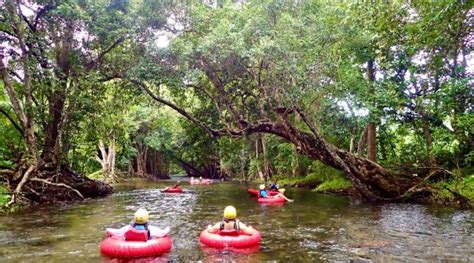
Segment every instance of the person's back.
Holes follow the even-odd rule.
[[[147,210],[143,208],[139,208],[134,215],[133,223],[132,223],[131,227],[137,230],[142,230],[147,231],[148,238],[149,240],[151,238],[151,234],[149,229],[148,228],[148,224],[149,214]]]
[[[237,219],[233,219],[231,220],[223,220],[225,221],[221,222],[220,229],[222,231],[231,231],[233,230],[240,231],[239,220]]]
[[[229,234],[237,234],[242,233],[250,235],[253,233],[253,228],[242,223],[236,218],[237,214],[236,209],[232,206],[227,206],[224,210],[224,217],[222,222],[218,223],[213,226],[209,225],[207,230],[211,233],[217,233],[219,232]]]
[[[267,198],[268,196],[268,194],[266,190],[264,185],[260,185],[259,197],[260,196],[262,198]]]

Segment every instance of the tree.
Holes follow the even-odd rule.
[[[94,84],[88,81],[94,76],[104,57],[125,40],[123,27],[130,16],[119,16],[128,10],[116,8],[104,2],[99,2],[95,5],[74,1],[53,2],[48,1],[39,3],[23,1],[6,1],[0,10],[1,22],[0,36],[6,45],[0,53],[0,73],[12,107],[23,131],[26,154],[23,159],[26,166],[20,165],[17,172],[20,176],[14,176],[9,178],[12,187],[16,186],[10,204],[16,201],[26,183],[31,182],[39,182],[47,186],[66,186],[63,188],[72,189],[64,183],[54,183],[48,180],[51,174],[61,173],[65,176],[71,172],[62,168],[61,141],[63,137],[64,126],[68,124],[69,118],[76,105],[76,98],[83,92],[88,92],[87,87],[93,88]],[[90,189],[96,187],[97,193],[83,189],[89,195],[102,195],[111,192],[111,188],[88,180]],[[30,183],[29,190],[38,187],[38,183]],[[29,192],[41,199],[43,194],[37,194],[34,190]],[[77,191],[79,197],[84,196]],[[57,198],[63,198],[58,194]]]
[[[219,114],[219,123],[209,123],[198,118],[182,107],[157,95],[154,91],[161,86],[157,82],[167,82],[163,78],[143,77],[138,82],[132,73],[125,78],[142,89],[156,100],[174,109],[213,137],[225,136],[241,137],[256,133],[269,133],[285,139],[295,145],[298,152],[343,171],[367,200],[400,200],[421,189],[417,187],[422,179],[408,174],[389,171],[373,161],[350,153],[326,141],[312,117],[305,112],[311,112],[314,102],[334,101],[334,97],[342,95],[332,91],[336,86],[361,79],[362,74],[351,79],[339,80],[333,69],[339,65],[355,65],[351,60],[358,55],[343,59],[326,51],[342,46],[338,38],[346,30],[352,33],[353,43],[366,38],[366,32],[354,32],[344,27],[344,20],[354,14],[341,12],[337,6],[333,8],[316,3],[257,3],[251,2],[239,7],[229,5],[216,9],[203,5],[196,5],[189,8],[189,19],[183,31],[172,43],[175,56],[172,60],[166,60],[167,56],[157,56],[156,61],[178,62],[183,71],[180,84],[175,81],[167,84],[178,90],[192,89],[205,97],[204,101],[214,106]],[[374,73],[369,68],[369,82],[374,79]],[[163,67],[163,62],[156,62],[155,67]],[[377,94],[378,99],[386,94]],[[349,93],[358,91],[349,89]],[[394,7],[386,12],[392,12]]]

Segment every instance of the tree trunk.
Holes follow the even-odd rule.
[[[374,122],[370,122],[368,125],[368,130],[367,135],[368,141],[367,146],[368,144],[367,155],[368,159],[375,162],[376,160],[376,149],[377,145],[376,140],[376,126]]]
[[[156,178],[169,178],[169,169],[168,160],[164,157],[162,153],[154,149],[149,149],[147,153],[148,153],[148,155],[146,159],[146,173],[150,175],[151,177]]]
[[[373,119],[375,118],[373,112],[369,112],[369,122],[367,127],[368,131],[367,130],[368,149],[367,151],[368,159],[375,162],[376,160],[376,125]],[[369,84],[368,93],[369,97],[373,101],[374,94],[375,74],[374,60],[370,59],[368,62],[367,75]],[[371,105],[374,106],[376,105]]]
[[[429,162],[431,169],[435,169],[437,167],[437,163],[432,153],[433,145],[433,139],[429,128],[429,124],[428,119],[425,112],[421,109],[419,112],[421,116],[422,126],[423,133],[426,145]]]
[[[257,136],[254,142],[255,144],[255,160],[257,161],[255,173],[254,178],[259,178],[264,182],[265,182],[265,178],[262,172],[261,171],[260,167],[259,152],[260,152],[259,141],[260,141],[258,135]]]
[[[344,172],[348,178],[352,181],[353,185],[366,199],[371,201],[394,200],[401,198],[419,179],[404,175],[396,175],[386,170],[373,161],[362,157],[358,157],[333,145],[326,142],[313,126],[309,123],[307,119],[302,115],[305,121],[310,128],[312,132],[311,134],[298,130],[287,121],[283,124],[275,123],[269,125],[257,125],[251,129],[256,132],[263,132],[272,133],[288,140],[297,146],[298,153],[307,155],[310,159],[318,160],[327,165],[331,166]]]
[[[62,119],[63,112],[65,100],[65,94],[63,90],[58,90],[52,93],[48,98],[49,104],[48,117],[48,121],[45,130],[45,137],[43,151],[42,156],[44,160],[49,167],[54,170],[59,170],[60,162],[59,150],[60,126]]]
[[[109,143],[108,149],[106,149],[102,140],[99,140],[99,144],[98,145],[101,155],[101,157],[97,156],[95,157],[97,161],[101,164],[102,168],[102,172],[104,173],[113,175],[115,170],[115,158],[116,154],[115,149],[115,144],[114,140],[110,140]]]
[[[355,130],[352,130],[351,133],[350,143],[349,147],[349,151],[350,153],[354,153],[355,141],[356,133],[355,135]]]
[[[139,176],[146,176],[146,164],[147,158],[148,146],[140,144],[141,143],[136,143],[136,151],[137,149],[136,158],[136,174]]]
[[[360,138],[358,143],[357,152],[358,156],[359,156],[363,157],[365,154],[365,148],[367,143],[367,139],[368,127],[367,125],[366,127],[363,131]]]
[[[270,168],[270,164],[268,160],[266,150],[267,152],[266,145],[265,134],[262,134],[262,152],[263,156],[264,174],[265,178],[270,178],[271,174]]]
[[[59,80],[58,87],[53,87],[54,91],[47,96],[49,106],[47,124],[44,132],[45,136],[43,151],[42,156],[47,166],[56,171],[58,171],[61,163],[60,158],[60,137],[64,106],[68,88],[68,81],[71,69],[71,55],[73,48],[73,33],[74,31],[72,23],[68,21],[65,26],[65,30],[60,33],[61,37],[55,44],[57,45],[56,54],[56,62],[61,72],[56,72]]]

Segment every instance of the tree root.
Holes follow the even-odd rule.
[[[31,181],[35,181],[40,182],[51,185],[60,187],[64,187],[69,189],[73,191],[82,199],[84,199],[84,196],[76,189],[66,184],[62,183],[53,183],[44,179],[36,178],[32,178]]]
[[[18,175],[15,180],[13,176],[7,177],[8,188],[11,192],[11,198],[5,206],[7,209],[14,204],[33,205],[35,204],[46,203],[69,202],[89,198],[102,197],[107,195],[113,193],[113,188],[108,184],[95,180],[90,179],[80,174],[75,173],[65,166],[59,171],[52,171],[39,168],[38,164],[27,167],[23,166],[17,170]]]
[[[0,169],[0,174],[10,175],[14,175],[15,171],[10,169]]]
[[[13,193],[10,201],[5,205],[7,208],[9,207],[16,202],[17,197],[20,193],[22,189],[24,184],[28,181],[30,174],[36,169],[36,165],[31,165],[24,174],[20,182],[16,187]]]

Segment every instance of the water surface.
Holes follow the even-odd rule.
[[[461,211],[449,208],[407,204],[370,205],[352,201],[347,198],[319,194],[303,189],[288,189],[287,194],[296,201],[282,205],[260,205],[246,193],[247,186],[236,183],[223,183],[199,186],[183,186],[195,192],[184,194],[163,194],[159,190],[172,182],[151,182],[140,180],[131,180],[116,186],[116,193],[109,197],[72,204],[35,207],[12,215],[0,217],[0,262],[116,262],[100,255],[99,246],[106,227],[120,227],[131,222],[134,211],[140,207],[146,207],[151,213],[150,223],[161,227],[170,226],[173,245],[172,251],[149,261],[162,262],[170,261],[181,262],[197,261],[206,262],[234,261],[239,262],[347,262],[353,260],[360,262],[474,262],[474,210]],[[223,209],[227,204],[237,207],[239,219],[261,231],[262,241],[259,252],[245,254],[224,250],[202,248],[198,239],[200,231],[209,224],[215,223],[221,219]]]

